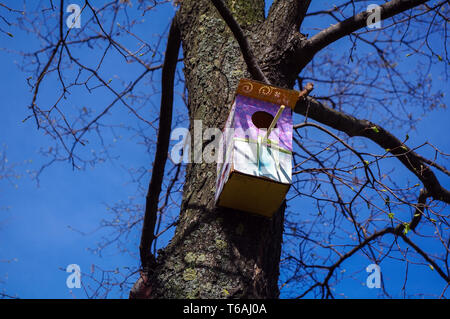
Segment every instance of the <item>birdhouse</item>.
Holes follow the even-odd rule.
[[[290,187],[292,180],[292,136],[293,132],[292,111],[299,97],[299,92],[280,88],[247,79],[242,79],[238,86],[234,102],[224,128],[219,155],[219,162],[217,166],[216,194],[215,198],[217,206],[232,208],[271,217],[281,205]]]

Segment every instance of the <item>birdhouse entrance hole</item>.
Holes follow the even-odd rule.
[[[256,111],[252,116],[252,123],[259,129],[267,130],[274,119],[274,116],[267,112],[263,111]]]

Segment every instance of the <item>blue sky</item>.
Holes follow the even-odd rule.
[[[0,91],[2,116],[0,122],[0,143],[7,155],[8,163],[17,163],[16,171],[21,177],[10,182],[2,180],[0,186],[0,206],[8,209],[1,210],[0,227],[0,259],[9,262],[0,264],[0,273],[6,284],[0,286],[9,294],[25,298],[82,298],[86,296],[81,289],[70,292],[66,285],[67,272],[61,271],[71,264],[79,264],[82,272],[89,272],[92,264],[100,265],[104,269],[114,269],[118,267],[137,266],[138,260],[128,255],[120,255],[113,249],[101,258],[86,249],[95,247],[105,232],[91,232],[98,228],[102,220],[111,217],[106,207],[122,200],[128,202],[128,197],[137,195],[136,185],[130,181],[130,174],[126,168],[148,166],[152,159],[143,146],[138,144],[132,133],[120,130],[115,137],[110,134],[106,134],[110,144],[116,145],[111,151],[111,156],[118,156],[118,160],[111,161],[81,170],[73,170],[69,162],[58,162],[53,164],[40,175],[39,186],[26,171],[34,172],[50,160],[38,154],[41,148],[46,149],[55,146],[42,130],[37,130],[33,120],[22,122],[30,114],[27,106],[31,103],[32,94],[25,80],[28,76],[21,72],[16,65],[21,63],[21,57],[1,50],[0,53],[1,87]],[[38,40],[16,29],[13,38],[2,35],[0,39],[0,47],[5,47],[9,50],[32,50],[38,48]],[[164,6],[155,16],[159,19],[152,21],[155,35],[168,27],[173,10],[172,6]],[[83,91],[78,98],[88,105],[103,105],[106,98],[101,93],[88,96]],[[50,102],[53,97],[53,83],[50,81],[42,87],[42,96]],[[112,74],[123,74],[125,78],[130,69],[120,69],[113,65],[109,65]],[[124,114],[124,110],[117,107],[110,121],[119,121]],[[67,107],[78,106],[75,99],[67,103]],[[137,252],[136,240],[129,246]],[[90,234],[84,236],[71,228]],[[138,202],[143,203],[144,197],[139,195]],[[9,5],[12,7],[18,3],[10,1]],[[94,143],[91,150],[98,151]]]
[[[41,130],[37,130],[33,120],[22,122],[29,114],[28,106],[32,98],[32,93],[26,82],[27,74],[20,71],[16,64],[22,62],[20,57],[6,50],[0,50],[0,150],[7,152],[8,163],[15,163],[17,174],[22,177],[10,181],[0,180],[0,262],[0,274],[0,290],[24,298],[81,298],[86,297],[81,289],[69,290],[66,286],[67,273],[62,270],[69,264],[78,264],[83,272],[89,272],[92,264],[98,265],[105,269],[110,269],[137,266],[138,262],[136,255],[120,254],[114,249],[108,249],[101,258],[87,249],[95,246],[106,233],[102,231],[95,232],[102,220],[111,215],[106,206],[122,201],[127,201],[129,197],[137,197],[136,202],[142,204],[144,199],[136,188],[137,184],[131,181],[127,168],[148,167],[153,158],[133,132],[118,129],[116,138],[111,134],[107,134],[111,147],[111,154],[119,159],[98,164],[94,167],[87,166],[85,170],[73,170],[69,162],[55,162],[41,174],[38,186],[28,172],[36,171],[49,160],[39,154],[39,149],[52,147],[53,143]],[[438,109],[424,117],[415,130],[406,132],[400,128],[393,129],[395,134],[403,137],[407,132],[410,136],[409,145],[418,145],[428,140],[449,154],[448,123],[450,117],[447,110]],[[355,298],[371,298],[377,296],[377,291],[369,289],[361,284],[366,278],[366,260],[357,257],[344,265],[349,272],[355,272],[355,280],[349,280],[337,287],[344,293]],[[31,51],[38,48],[38,41],[31,36],[12,28],[13,38],[0,33],[0,47],[13,51]],[[174,11],[170,5],[165,5],[152,14],[151,19],[137,29],[143,37],[149,29],[153,35],[167,28]],[[418,292],[425,281],[431,286],[442,287],[442,280],[432,271],[427,272],[422,269],[412,269],[421,282],[410,282],[412,292]],[[106,95],[101,92],[88,97],[80,91],[66,103],[67,107],[77,107],[80,100],[88,105],[105,104]],[[386,280],[398,286],[401,281],[402,265],[391,265],[382,271]],[[112,61],[110,65],[112,79],[117,74],[126,79],[133,67],[116,66]],[[110,118],[111,123],[118,123],[127,113],[122,107],[116,107]],[[41,95],[45,100],[48,96],[54,98],[52,91],[56,83],[49,80],[43,87]],[[137,236],[130,239],[129,248],[137,254]],[[435,89],[440,88],[448,92],[447,82],[435,81]],[[178,97],[176,101],[176,113],[183,113],[184,107]],[[157,109],[159,99],[157,94],[151,101],[153,110]],[[296,115],[293,122],[301,122],[303,117]],[[147,183],[150,174],[145,174],[143,184]],[[6,1],[10,6],[16,5],[16,1]],[[72,229],[77,229],[88,234],[83,235]],[[116,292],[109,297],[122,297]],[[442,185],[450,187],[448,179]],[[85,59],[96,59],[92,56]]]

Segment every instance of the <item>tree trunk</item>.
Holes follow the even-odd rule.
[[[188,163],[179,220],[173,239],[168,246],[158,252],[158,258],[149,279],[149,290],[146,297],[157,298],[278,298],[278,280],[284,216],[284,206],[270,219],[235,210],[216,208],[214,203],[216,172],[216,164],[203,163]],[[184,56],[184,71],[188,94],[188,108],[192,141],[196,140],[193,128],[194,120],[202,120],[203,129],[216,127],[222,129],[230,109],[239,79],[249,76],[238,44],[227,26],[209,0],[193,1],[183,0],[176,18],[181,33]],[[275,49],[270,44],[276,43],[279,39],[268,38],[271,34],[268,28],[264,29],[264,0],[234,0],[227,2],[228,7],[245,32],[268,78],[275,84],[291,88],[297,72],[288,66],[290,62],[282,45]],[[285,34],[286,38],[295,33],[290,30]]]

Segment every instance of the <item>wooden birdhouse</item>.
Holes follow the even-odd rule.
[[[271,217],[278,209],[284,200],[292,181],[292,136],[293,132],[292,111],[299,97],[299,92],[280,88],[247,79],[242,79],[238,86],[234,102],[224,128],[217,170],[216,193],[216,205],[245,211]]]

